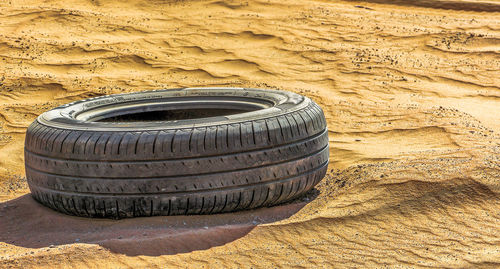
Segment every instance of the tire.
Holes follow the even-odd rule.
[[[63,213],[77,216],[115,218],[164,215],[206,214],[234,211],[278,204],[289,201],[312,189],[325,175],[329,159],[328,136],[324,114],[319,106],[307,97],[284,91],[232,88],[186,88],[104,96],[67,104],[42,114],[27,129],[25,144],[25,163],[27,179],[33,198],[42,204]],[[157,121],[144,119],[152,114]],[[193,118],[188,113],[201,114]]]

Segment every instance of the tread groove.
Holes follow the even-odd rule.
[[[150,200],[150,212],[149,216],[153,216],[153,200]]]
[[[202,212],[204,208],[205,198],[206,197],[202,197],[202,201],[200,209],[200,214]]]
[[[254,200],[255,192],[255,190],[252,190],[252,194],[251,199],[248,205],[249,208],[253,208],[251,206]]]
[[[78,212],[78,210],[77,210],[75,202],[73,197],[71,197],[72,204],[74,212]]]
[[[117,218],[121,217],[119,215],[120,212],[119,209],[119,205],[118,200],[115,200],[116,208],[116,218]]]
[[[93,207],[94,214],[97,215],[96,204],[95,203],[95,199],[92,199]]]
[[[64,132],[60,132],[55,138],[55,139],[52,140],[51,147],[50,151],[52,152],[54,148],[54,145],[57,140],[59,137],[60,136],[63,134],[64,134]]]
[[[310,131],[307,125],[307,122],[304,118],[300,113],[298,113],[299,117],[303,120],[307,135],[308,134],[310,133]]]
[[[267,119],[266,121],[265,119],[265,123],[267,131],[268,142],[272,143],[270,142],[272,141],[271,138],[270,129],[268,123]]]
[[[93,135],[90,135],[86,140],[83,147],[83,153],[85,156],[86,152],[87,144],[90,139],[90,137],[91,139]]]
[[[193,128],[193,131],[190,132],[188,144],[188,151],[191,152],[192,150],[192,145],[191,147],[192,142],[192,138],[194,130]]]
[[[297,130],[300,137],[302,134],[300,127],[300,125],[297,121],[295,117],[292,116],[292,117],[296,124]]]
[[[228,197],[227,193],[225,196],[224,205],[220,211],[221,212],[223,212],[227,205],[227,195]]]
[[[242,125],[241,123],[237,124],[239,125],[239,134],[240,142],[240,146],[243,147],[243,137],[242,133],[243,135],[242,129]]]
[[[104,218],[107,214],[106,206],[106,202],[105,201],[101,201],[103,202],[103,216]]]
[[[78,136],[73,143],[72,152],[70,153],[74,154],[75,150],[76,143],[80,137],[85,133],[83,132],[81,132]]]
[[[270,190],[270,189],[268,186],[267,191],[266,197],[263,203],[264,204],[266,204],[269,198]]]
[[[212,214],[214,209],[215,209],[217,201],[217,197],[215,194],[214,199],[214,204],[210,211],[209,210],[209,214]]]
[[[112,136],[111,134],[107,139],[104,145],[103,150],[103,155],[106,155],[106,152],[107,146]]]
[[[118,143],[117,150],[117,155],[120,155],[120,150],[121,144],[123,140],[126,135],[127,134],[123,134],[123,136],[122,134]]]
[[[203,151],[206,151],[206,139],[207,129],[209,128],[205,128],[203,139]]]
[[[155,153],[156,144],[159,133],[160,132],[156,132],[156,134],[153,141],[152,152],[153,156]]]
[[[133,210],[132,214],[135,218],[136,214],[135,200],[132,200],[133,204],[133,206],[132,204]]]
[[[94,142],[94,147],[92,153],[95,154],[96,154],[96,150],[98,143],[98,142],[103,135],[103,133],[101,133],[96,140],[95,144]]]
[[[250,124],[252,128],[253,143],[255,146],[256,142],[256,138],[255,134],[254,125],[252,121],[251,124]]]
[[[88,211],[85,201],[82,203],[82,206],[87,215],[88,216],[92,216]]]
[[[279,118],[277,121],[280,128],[280,131],[282,139],[285,139],[284,132],[283,133],[283,128],[279,120]]]
[[[241,197],[242,195],[240,190],[239,195],[239,197],[237,201],[237,206],[236,204],[235,209],[238,209],[241,202]]]
[[[180,130],[176,130],[173,135],[170,142],[170,151],[171,153],[175,153],[174,146],[175,136],[176,138],[177,132]]]
[[[284,116],[286,117],[284,117],[288,123],[290,127],[290,129],[291,137],[294,138],[294,134],[292,130],[291,131],[292,125],[292,124],[288,118],[289,117]]]
[[[140,136],[139,136],[136,141],[135,144],[134,151],[134,155],[137,155],[138,145],[140,138]]]
[[[215,142],[215,150],[217,151],[218,134],[219,126],[217,126],[215,130],[215,140],[214,138]]]

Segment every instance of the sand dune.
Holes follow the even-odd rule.
[[[380,0],[354,1],[125,1],[25,1],[0,2],[0,267],[143,267],[187,266],[200,267],[395,267],[500,267],[500,261],[500,67],[500,4],[496,1],[471,0],[453,1],[436,0],[416,1]],[[25,128],[43,111],[74,100],[115,93],[186,86],[230,86],[286,89],[309,96],[323,107],[329,126],[330,152],[330,172],[312,194],[288,205],[216,216],[162,217],[114,221],[81,219],[56,213],[37,204],[29,197],[24,177],[23,145]]]

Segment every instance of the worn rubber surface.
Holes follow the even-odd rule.
[[[313,188],[325,175],[329,158],[328,137],[324,115],[320,107],[307,97],[283,91],[225,88],[188,88],[106,96],[79,101],[59,107],[41,115],[28,127],[25,144],[25,160],[27,180],[33,197],[42,204],[61,212],[77,216],[118,218],[144,216],[219,213],[273,205],[289,201]],[[165,103],[175,108],[193,104],[193,100],[207,107],[212,102],[217,106],[223,106],[217,101],[222,99],[231,107],[244,106],[253,107],[253,111],[233,115],[171,121],[125,122],[101,122],[94,119],[131,112],[139,112],[165,109]]]

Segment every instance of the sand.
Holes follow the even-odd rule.
[[[500,5],[497,1],[465,0],[392,1],[388,0],[349,1],[125,1],[1,1],[0,6],[0,267],[93,268],[164,267],[324,267],[500,267]],[[120,220],[91,220],[63,215],[42,207],[31,199],[24,177],[23,146],[26,127],[43,111],[71,101],[106,94],[188,86],[224,86],[286,89],[309,96],[323,107],[329,125],[331,162],[328,175],[311,194],[287,205],[222,215],[161,217]]]

